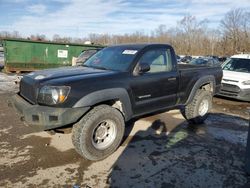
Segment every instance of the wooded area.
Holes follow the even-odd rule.
[[[186,16],[178,22],[175,27],[169,28],[165,25],[161,25],[149,34],[139,31],[137,31],[131,34],[116,35],[91,33],[86,37],[80,38],[62,37],[57,34],[53,35],[52,41],[59,42],[66,42],[83,43],[86,41],[90,41],[95,44],[99,44],[108,45],[126,43],[169,43],[176,49],[177,54],[188,55],[213,55],[228,56],[243,52],[250,52],[250,12],[244,9],[234,9],[225,14],[224,18],[222,19],[218,28],[214,29],[209,29],[208,26],[209,20],[199,20],[195,17],[191,15]],[[22,38],[18,31],[11,32],[3,31],[0,34],[0,39],[8,37],[15,38]],[[46,36],[38,34],[36,35],[32,35],[27,39],[44,41],[48,40]]]

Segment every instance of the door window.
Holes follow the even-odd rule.
[[[149,73],[163,72],[167,72],[172,70],[171,54],[169,49],[153,49],[148,51],[140,58],[139,63],[146,63],[150,66],[150,70]]]

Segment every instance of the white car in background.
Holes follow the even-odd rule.
[[[240,55],[235,55],[233,56],[224,63],[223,63],[222,67],[223,71],[222,86],[219,95],[237,99],[250,102],[250,54],[238,54]]]

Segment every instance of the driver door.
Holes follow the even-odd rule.
[[[146,73],[133,76],[131,82],[130,81],[133,95],[134,105],[134,113],[137,115],[153,112],[154,111],[163,109],[167,107],[174,106],[176,102],[177,96],[177,85],[178,78],[177,73],[174,69],[172,65],[171,50],[166,48],[154,48],[146,51],[140,58],[137,64],[138,65],[141,63],[146,63],[150,66],[150,70]]]

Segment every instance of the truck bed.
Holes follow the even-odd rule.
[[[217,66],[198,65],[186,64],[177,64],[177,68],[179,72],[179,79],[181,80],[179,83],[179,94],[181,103],[186,103],[184,102],[188,100],[187,99],[191,90],[198,79],[205,75],[209,76],[213,76],[215,80],[214,79],[215,83],[219,83],[221,79],[221,75],[222,69]],[[214,94],[218,93],[219,90],[216,88],[214,88]],[[215,87],[218,87],[216,84]]]

